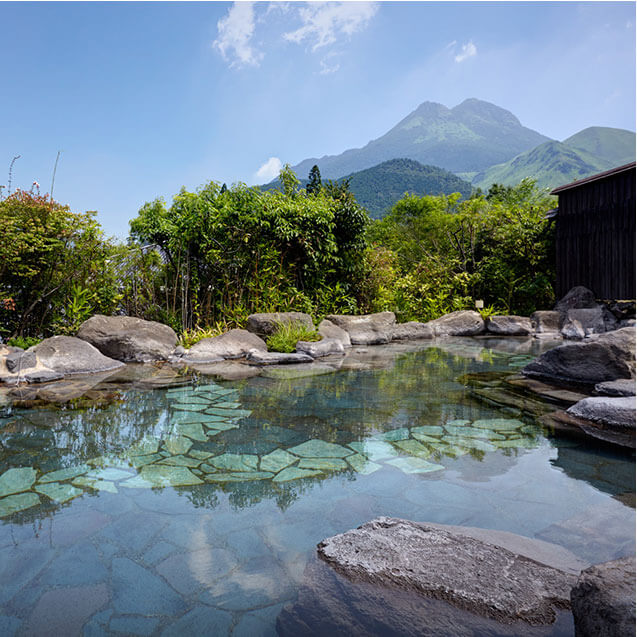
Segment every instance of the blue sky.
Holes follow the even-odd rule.
[[[48,193],[57,151],[62,150],[55,182],[54,197],[78,211],[95,210],[108,235],[127,236],[129,221],[143,204],[161,195],[169,201],[182,185],[191,190],[208,181],[259,183],[270,180],[281,162],[297,163],[307,157],[336,154],[380,136],[424,101],[437,101],[451,108],[470,96],[486,100],[512,111],[523,124],[559,141],[593,124],[635,130],[635,2],[469,2],[196,3],[0,2],[2,72],[0,82],[0,184],[6,184],[9,164],[16,154],[12,187],[30,188],[34,179]]]

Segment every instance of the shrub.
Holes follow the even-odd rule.
[[[286,353],[291,353],[295,351],[297,342],[302,340],[312,342],[319,341],[323,338],[316,330],[307,328],[304,324],[297,322],[281,323],[273,334],[266,339],[267,344],[270,351]]]
[[[37,338],[33,337],[24,337],[18,336],[8,340],[7,345],[15,347],[19,347],[25,350],[41,342],[42,339]]]

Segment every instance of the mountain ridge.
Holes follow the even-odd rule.
[[[318,165],[322,175],[326,178],[334,179],[375,166],[385,161],[398,158],[413,159],[425,165],[433,165],[452,172],[465,172],[485,170],[492,165],[503,162],[550,139],[539,133],[523,126],[515,115],[495,104],[474,98],[468,98],[451,109],[436,102],[425,101],[384,134],[360,148],[348,149],[338,155],[325,155],[320,158],[308,158],[292,167],[297,174],[307,174],[313,165]]]

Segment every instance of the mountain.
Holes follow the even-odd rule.
[[[461,179],[449,171],[433,166],[427,166],[410,159],[393,159],[367,169],[350,174],[342,179],[350,179],[350,189],[354,194],[358,203],[367,209],[372,218],[382,218],[388,211],[406,192],[421,196],[426,194],[435,195],[459,192],[465,198],[470,196],[472,187],[470,183]]]
[[[502,163],[549,140],[549,138],[523,126],[513,114],[491,103],[472,98],[465,101],[451,109],[435,102],[425,102],[382,136],[369,142],[364,148],[346,150],[343,154],[306,159],[292,168],[299,175],[307,175],[314,164],[318,165],[323,177],[333,179],[375,166],[385,161],[400,157],[412,159],[427,165],[434,165],[453,172],[469,172],[482,171],[495,164]]]
[[[553,141],[547,142],[508,161],[491,167],[475,175],[472,181],[473,186],[486,190],[494,183],[500,183],[504,185],[516,185],[525,177],[536,179],[539,187],[546,188],[553,188],[630,162],[635,160],[635,133],[621,129],[598,127],[590,127],[561,142]]]
[[[600,159],[605,160],[614,167],[635,161],[635,133],[622,129],[603,127],[589,127],[566,139],[563,143],[572,148],[584,151]]]
[[[350,180],[350,189],[359,204],[366,208],[372,218],[382,218],[389,210],[405,193],[416,194],[420,196],[427,194],[433,195],[459,193],[464,197],[469,197],[473,189],[471,183],[461,179],[449,171],[433,166],[425,166],[416,161],[408,159],[393,159],[367,169],[349,174],[335,181]],[[278,180],[259,186],[263,190],[281,189],[281,184]],[[309,180],[301,179],[301,187],[305,188]]]

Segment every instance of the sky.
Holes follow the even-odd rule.
[[[511,111],[524,125],[559,141],[589,126],[607,126],[635,130],[635,2],[0,2],[0,61],[0,185],[8,186],[10,165],[14,157],[11,188],[30,189],[36,180],[42,193],[50,191],[58,151],[53,197],[76,211],[95,210],[107,235],[126,239],[129,223],[144,203],[162,196],[168,203],[183,185],[191,191],[208,182],[259,184],[273,179],[281,165],[359,147],[382,135],[426,100],[452,107],[473,96]]]

